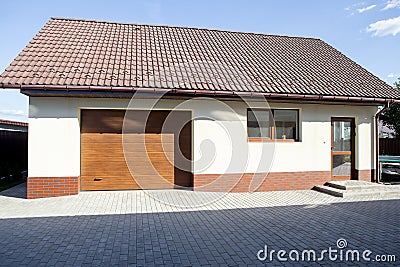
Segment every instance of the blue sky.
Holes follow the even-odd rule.
[[[85,1],[81,0],[55,1],[26,1],[10,0],[1,2],[0,33],[3,37],[0,43],[0,71],[2,72],[46,22],[52,17],[80,18],[124,22],[186,26],[285,35],[319,37],[391,85],[400,75],[400,0],[361,1],[327,0],[266,0],[220,1],[216,0],[186,1],[171,0],[123,1]],[[27,121],[28,99],[16,90],[0,90],[0,118]]]

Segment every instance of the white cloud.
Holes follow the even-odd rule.
[[[391,35],[395,36],[396,34],[400,33],[400,16],[395,18],[385,20],[381,20],[370,24],[366,30],[368,32],[373,32],[373,36],[382,36]]]
[[[395,77],[394,73],[389,73],[387,76],[387,78],[394,78]]]
[[[355,15],[355,13],[363,13],[370,10],[371,10],[378,6],[375,4],[371,4],[373,5],[365,6],[368,4],[365,2],[358,2],[344,8],[344,10],[350,13],[350,17],[351,16]]]
[[[400,8],[400,0],[392,0],[388,1],[386,5],[382,10],[387,10],[395,8]]]
[[[17,116],[25,116],[27,115],[25,111],[21,110],[0,110],[0,114],[6,115]]]
[[[362,13],[372,9],[376,7],[378,5],[373,4],[375,5],[372,5],[362,8],[356,10],[360,13]]]

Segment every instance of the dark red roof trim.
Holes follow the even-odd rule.
[[[0,124],[11,125],[15,126],[19,126],[28,127],[28,123],[16,121],[13,121],[0,119]]]
[[[52,96],[103,97],[109,97],[128,98],[133,96],[135,92],[164,94],[167,96],[207,96],[230,97],[257,98],[264,98],[268,100],[288,100],[322,102],[346,102],[372,104],[382,104],[395,102],[400,103],[400,100],[394,99],[344,96],[315,95],[299,94],[284,94],[245,92],[206,90],[192,90],[170,89],[148,88],[124,88],[120,87],[100,88],[74,88],[72,91],[70,87],[60,91],[60,87],[54,88],[49,88],[40,90],[26,87],[30,89],[21,89],[21,93],[30,96]]]

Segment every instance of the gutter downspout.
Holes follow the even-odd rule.
[[[380,150],[379,141],[379,126],[378,124],[380,115],[388,109],[390,105],[390,104],[389,100],[385,105],[383,109],[379,111],[375,114],[375,132],[376,156],[376,163],[376,171],[374,176],[374,182],[379,183],[380,181],[380,175],[379,154],[379,148]]]

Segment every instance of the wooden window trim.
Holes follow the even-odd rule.
[[[248,142],[271,142],[274,141],[270,138],[254,137],[248,137]]]
[[[332,155],[351,155],[351,151],[332,151]]]
[[[299,142],[294,139],[276,139],[264,138],[252,137],[248,137],[248,142],[275,142],[284,143],[288,143]]]

